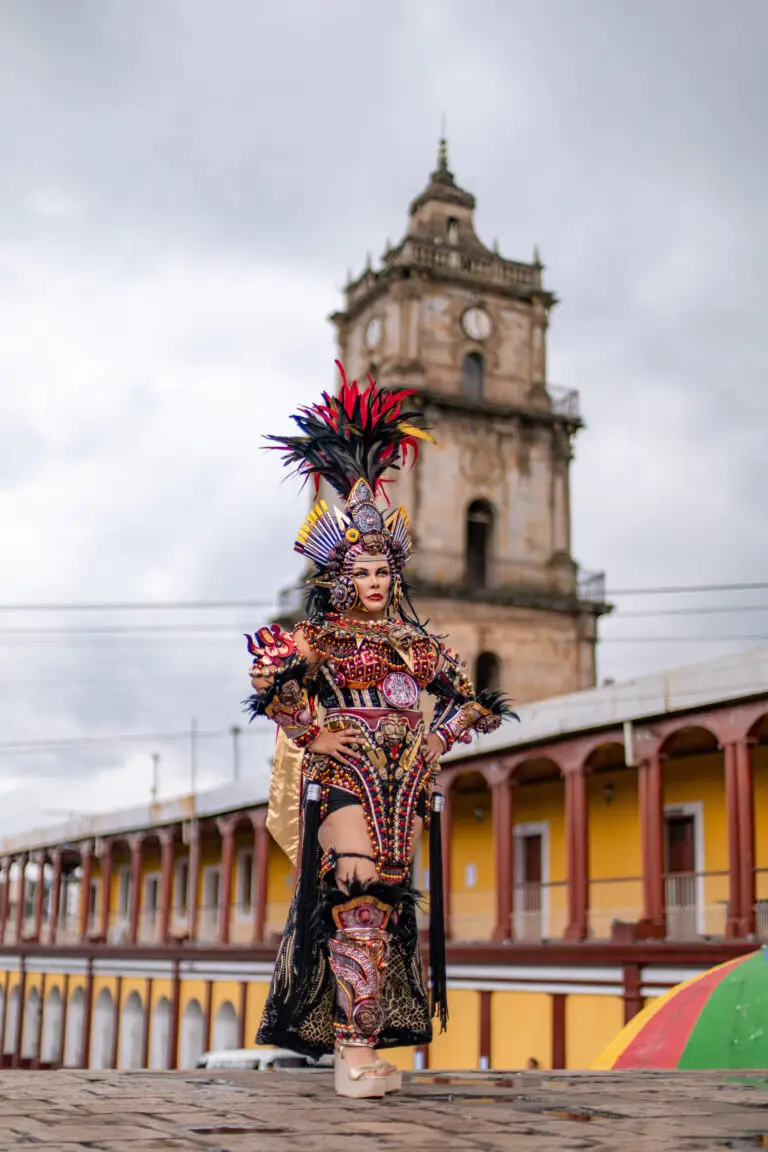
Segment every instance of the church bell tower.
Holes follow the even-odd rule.
[[[611,609],[604,601],[604,574],[581,571],[571,554],[570,469],[573,439],[582,426],[578,393],[548,384],[546,346],[549,313],[557,299],[544,285],[538,251],[530,263],[509,260],[484,245],[474,230],[475,197],[457,185],[449,167],[445,141],[441,141],[437,164],[425,189],[411,202],[406,233],[394,247],[388,246],[377,269],[370,266],[346,286],[344,308],[331,317],[338,334],[339,355],[350,379],[372,376],[382,388],[414,388],[438,446],[425,445],[415,468],[388,487],[390,500],[407,506],[414,532],[415,552],[407,573],[419,614],[463,656],[478,687],[501,687],[518,703],[592,687],[596,677],[595,654],[597,618]]]

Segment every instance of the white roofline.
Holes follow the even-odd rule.
[[[476,738],[471,745],[456,744],[442,763],[454,763],[493,753],[512,752],[530,745],[557,740],[586,732],[722,704],[730,701],[768,694],[768,644],[744,652],[672,670],[647,675],[600,688],[591,689],[516,707],[521,723],[513,721],[503,724],[496,732]]]
[[[768,695],[768,644],[742,653],[547,700],[519,706],[520,725],[513,721],[467,745],[457,745],[442,761],[450,764],[501,753],[643,719],[684,712],[750,697]],[[269,783],[255,778],[228,783],[195,795],[190,794],[165,801],[79,817],[66,822],[0,838],[0,856],[26,852],[162,826],[265,804],[269,795]]]
[[[246,779],[231,782],[197,794],[190,794],[154,803],[76,817],[63,823],[55,824],[0,838],[0,856],[36,851],[40,849],[130,833],[136,831],[166,826],[266,804],[269,794],[269,784],[257,779]]]

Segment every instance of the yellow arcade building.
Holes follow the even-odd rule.
[[[396,1050],[402,1067],[516,1069],[534,1058],[544,1068],[585,1068],[645,1002],[681,980],[768,940],[768,646],[734,657],[522,706],[520,723],[456,749],[445,760],[441,781],[446,797],[444,868],[448,929],[449,1029],[424,1050]],[[0,840],[0,1043],[4,1067],[189,1068],[204,1051],[252,1045],[293,881],[289,863],[266,830],[266,795],[244,780],[199,795],[98,815]],[[424,846],[415,862],[416,884],[428,889]]]

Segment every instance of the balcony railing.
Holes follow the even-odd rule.
[[[725,871],[668,874],[663,878],[666,909],[666,939],[682,943],[725,938],[729,914],[729,874]],[[512,892],[513,940],[522,943],[563,940],[568,922],[568,887],[565,879],[544,883],[532,882],[515,884]],[[642,876],[591,879],[588,883],[588,940],[611,940],[615,923],[636,924],[644,917],[644,897]],[[487,942],[493,939],[497,913],[497,895],[493,889],[459,889],[450,893],[450,927],[452,940],[468,944]],[[191,946],[221,944],[222,910],[220,904],[203,904],[198,908],[196,937],[192,941],[188,910],[172,908],[168,926],[170,941],[189,942]],[[115,946],[129,945],[131,932],[130,913],[124,909],[112,910],[104,942],[101,908],[97,907],[88,924],[86,939]],[[229,911],[229,945],[248,947],[253,943],[255,906],[233,900]],[[768,943],[768,869],[756,869],[755,937]],[[160,908],[142,908],[139,913],[137,943],[148,948],[162,944],[162,917]],[[272,944],[282,933],[289,907],[289,900],[268,901],[265,910],[264,939]],[[56,945],[75,945],[81,942],[80,920],[75,903],[59,920]],[[15,921],[8,921],[4,946],[12,946],[15,942]],[[50,939],[48,918],[44,916],[40,941],[46,945]],[[427,901],[419,913],[419,927],[424,930],[428,924]]]
[[[664,876],[667,940],[690,941],[703,937],[725,937],[729,910],[729,876],[727,872],[682,873]]]
[[[589,911],[588,926],[590,939],[610,939],[614,922],[634,923],[641,919],[643,911],[643,877],[630,877],[626,878],[591,880],[588,887],[589,901]]]
[[[580,420],[581,416],[580,409],[580,395],[578,390],[570,389],[560,386],[548,384],[546,388],[551,401],[551,410],[553,414],[572,420]]]
[[[513,887],[513,922],[515,939],[524,942],[534,943],[563,937],[567,923],[567,886],[565,881],[547,883],[526,883]]]

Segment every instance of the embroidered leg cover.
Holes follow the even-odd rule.
[[[393,911],[392,905],[366,893],[353,897],[331,909],[336,931],[328,940],[329,960],[336,982],[335,1034],[337,1043],[375,1047],[383,1021],[381,997],[389,953],[389,921]]]

